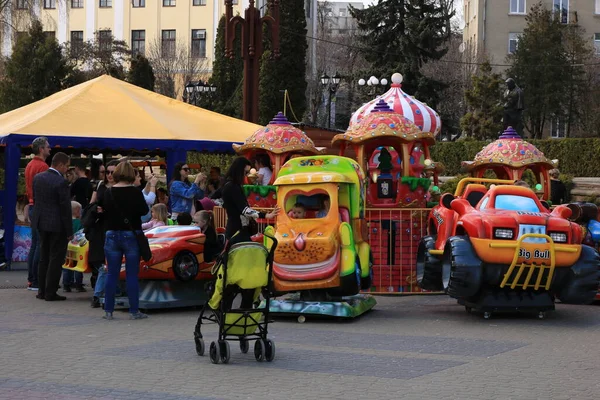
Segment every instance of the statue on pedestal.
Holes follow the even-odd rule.
[[[512,78],[508,78],[506,81],[507,89],[504,94],[504,102],[503,125],[505,130],[509,127],[513,127],[522,138],[523,136],[523,126],[522,115],[524,108],[524,94],[522,89],[518,87]]]

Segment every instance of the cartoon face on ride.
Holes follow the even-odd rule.
[[[205,235],[201,233],[199,228],[195,226],[162,226],[150,230],[145,233],[152,251],[152,258],[147,262],[142,259],[140,263],[139,280],[175,280],[186,281],[208,279],[212,277],[210,271],[213,263],[204,263],[204,247]],[[120,279],[125,279],[124,264],[121,270]]]
[[[417,279],[422,288],[430,290],[444,290],[452,297],[463,299],[480,295],[484,290],[525,291],[547,291],[559,297],[563,302],[576,303],[591,302],[598,286],[600,259],[594,248],[582,245],[582,231],[579,225],[569,220],[573,211],[568,206],[559,206],[550,211],[529,188],[511,185],[512,181],[466,178],[459,183],[455,195],[445,194],[438,205],[431,211],[428,222],[429,236],[424,237],[419,246],[417,257]],[[489,188],[479,182],[496,184]]]
[[[278,241],[273,267],[275,290],[279,292],[291,292],[307,290],[324,289],[334,295],[354,295],[362,288],[367,288],[371,285],[370,259],[370,248],[365,238],[363,174],[359,165],[351,159],[335,156],[297,157],[288,161],[281,170],[276,181],[278,204],[283,212],[278,216],[276,226],[267,228],[265,234],[274,235]]]

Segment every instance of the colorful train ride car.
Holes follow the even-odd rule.
[[[579,225],[568,220],[573,211],[567,206],[558,206],[551,213],[530,189],[511,185],[512,181],[508,181],[474,178],[465,178],[459,183],[455,195],[445,194],[438,205],[431,211],[428,222],[429,235],[421,240],[417,256],[417,277],[420,287],[429,290],[443,290],[467,306],[487,311],[506,309],[536,308],[542,311],[553,308],[553,296],[557,296],[562,302],[579,304],[592,302],[596,293],[600,277],[600,257],[593,248],[582,244],[582,231]],[[494,183],[498,185],[488,188],[480,183]],[[535,300],[542,292],[546,297],[540,301]],[[529,307],[527,299],[533,299]]]
[[[274,255],[274,287],[276,292],[282,293],[322,289],[332,296],[346,296],[355,294],[371,285],[370,247],[366,240],[367,227],[364,218],[364,174],[359,164],[348,158],[336,156],[297,157],[286,162],[274,183],[277,188],[278,206],[285,211],[278,216],[276,226],[267,228],[264,233],[276,237],[279,243]],[[293,216],[292,209],[300,205],[306,211],[303,217]]]

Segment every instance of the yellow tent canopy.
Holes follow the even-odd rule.
[[[232,142],[243,142],[261,126],[199,108],[147,90],[109,76],[105,75],[60,92],[39,101],[0,115],[0,142],[5,142],[7,135],[23,135],[94,138],[160,140],[181,140],[228,143],[222,150],[230,151]]]

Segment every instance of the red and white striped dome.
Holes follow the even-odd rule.
[[[439,114],[430,107],[410,96],[401,90],[402,75],[396,72],[392,77],[392,84],[389,91],[360,107],[353,115],[350,121],[349,130],[373,110],[380,99],[384,100],[394,111],[402,115],[406,118],[415,123],[420,130],[426,133],[430,132],[437,136],[441,130],[441,120]]]

